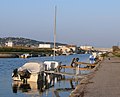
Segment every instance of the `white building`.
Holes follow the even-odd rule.
[[[96,50],[104,52],[111,52],[112,50],[112,48],[93,48]]]
[[[86,50],[93,50],[95,48],[92,46],[80,46],[81,49]]]
[[[9,47],[13,47],[13,42],[12,41],[8,41],[8,42],[4,44]]]
[[[53,48],[53,44],[39,44],[38,48]]]

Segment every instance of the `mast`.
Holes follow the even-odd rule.
[[[55,61],[55,54],[56,42],[56,16],[57,10],[57,6],[55,6],[55,10],[54,19],[54,53],[53,58]]]

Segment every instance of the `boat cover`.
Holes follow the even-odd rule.
[[[44,63],[40,62],[27,62],[29,63],[25,63],[22,67],[18,68],[18,71],[22,71],[26,69],[31,73],[37,73],[43,71],[44,71]]]

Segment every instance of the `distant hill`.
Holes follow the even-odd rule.
[[[53,44],[53,42],[46,42],[38,41],[30,39],[19,37],[7,37],[3,38],[0,38],[0,45],[3,46],[4,46],[6,42],[11,41],[13,42],[15,46],[24,46],[28,47],[33,46],[38,46],[40,44],[44,43],[49,44]],[[55,44],[58,45],[65,45],[67,44],[57,43]]]

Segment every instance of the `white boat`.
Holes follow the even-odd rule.
[[[24,81],[37,82],[38,80],[42,80],[43,79],[45,75],[44,71],[46,70],[47,71],[53,71],[60,72],[60,68],[59,67],[61,66],[61,62],[55,61],[51,60],[53,61],[44,61],[44,63],[42,62],[28,62],[26,63],[22,66],[18,68],[13,70],[12,77],[13,80],[16,81]]]
[[[46,60],[48,61],[44,61],[45,66],[46,64],[46,69],[45,70],[53,71],[60,72],[60,68],[59,67],[61,66],[61,62],[54,60]]]
[[[45,69],[45,64],[41,62],[29,62],[27,63],[26,63],[22,66],[18,68],[13,70],[12,77],[12,79],[18,81],[22,81],[23,80],[24,81],[25,80],[33,82],[37,82],[39,77],[42,75],[42,71],[46,70]]]
[[[89,60],[92,61],[96,61],[96,60],[98,57],[98,53],[96,52],[91,52],[93,53],[89,56]]]
[[[89,60],[95,60],[95,57],[92,55],[90,55],[89,58]]]
[[[19,56],[21,58],[30,58],[32,56],[30,54],[26,53]]]

